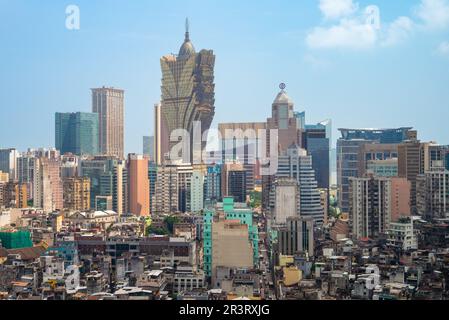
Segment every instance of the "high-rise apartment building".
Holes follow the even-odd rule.
[[[350,187],[349,202],[350,206],[349,217],[349,224],[351,229],[352,235],[355,239],[366,238],[376,238],[380,235],[386,233],[389,227],[391,220],[391,182],[388,178],[378,177],[371,177],[359,178],[349,177]]]
[[[215,113],[214,82],[214,74],[215,56],[211,50],[201,50],[198,54],[190,40],[188,22],[186,28],[185,39],[177,55],[166,55],[161,58],[162,80],[161,108],[156,108],[156,113],[160,113],[156,118],[156,143],[158,150],[158,157],[160,158],[167,154],[177,142],[170,141],[170,136],[174,130],[183,129],[189,133],[191,138],[189,146],[190,150],[183,150],[190,161],[183,161],[192,163],[194,151],[196,151],[195,159],[201,161],[201,153],[206,144],[200,140],[202,136],[210,127]],[[201,130],[197,133],[201,136],[193,137],[195,120],[201,123]],[[195,150],[193,145],[198,146]]]
[[[98,147],[99,139],[99,118],[97,113],[90,113],[79,112],[75,113],[55,113],[55,145],[56,149],[60,150],[62,154],[69,153],[77,155],[96,155],[100,152]]]
[[[449,218],[449,171],[444,168],[436,168],[423,174],[417,176],[417,208],[418,214],[430,220],[434,219]]]
[[[0,207],[11,208],[27,208],[28,206],[27,186],[16,181],[8,181],[4,182],[0,182]]]
[[[100,153],[104,155],[113,156],[123,159],[124,155],[124,90],[113,88],[101,87],[103,88],[98,88],[92,89],[92,112],[98,114],[99,124],[99,145]]]
[[[178,171],[176,166],[165,165],[158,168],[157,172],[157,176],[154,195],[152,201],[152,213],[160,214],[165,213],[173,213],[178,212]]]
[[[59,158],[46,158],[42,157],[36,159],[35,163],[34,174],[34,206],[43,209],[45,212],[50,213],[57,210],[62,210],[64,206],[63,199],[63,185],[60,173],[60,169],[61,163]]]
[[[148,177],[148,166],[149,158],[145,156],[133,154],[129,154],[128,159],[129,189],[129,212],[137,216],[150,216],[150,185]]]
[[[85,212],[91,210],[90,193],[90,179],[86,177],[72,177],[63,179],[63,191],[64,205],[64,209],[71,211],[78,211]]]

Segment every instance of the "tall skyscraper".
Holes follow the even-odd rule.
[[[329,189],[330,183],[330,158],[331,136],[331,121],[327,120],[315,125],[305,125],[305,129],[303,133],[303,146],[307,151],[310,156],[312,156],[312,166],[315,172],[318,185],[319,188]]]
[[[128,158],[129,186],[129,212],[135,215],[140,216],[148,216],[150,213],[150,188],[148,174],[148,161],[149,159],[145,156],[133,154],[130,154]]]
[[[245,203],[247,194],[246,193],[246,172],[242,163],[227,163],[223,165],[222,176],[222,197],[233,197],[234,201],[241,203]]]
[[[17,179],[16,172],[16,164],[17,158],[19,155],[18,151],[15,149],[11,148],[9,149],[0,149],[0,171],[5,172],[3,173],[8,173],[11,180],[15,180]]]
[[[99,151],[98,146],[99,140],[98,133],[99,135],[98,117],[98,113],[88,113],[79,112],[75,113],[55,113],[55,145],[56,149],[60,150],[62,154],[68,153],[72,153],[76,155],[97,155]]]
[[[190,40],[188,20],[186,26],[185,40],[180,49],[178,55],[168,55],[161,58],[162,80],[162,92],[160,112],[160,117],[156,117],[156,121],[160,121],[159,126],[155,129],[159,131],[159,135],[156,139],[156,144],[159,148],[158,155],[160,157],[165,155],[170,152],[171,148],[179,142],[170,142],[170,136],[173,131],[179,129],[183,129],[190,133],[190,151],[185,150],[186,155],[193,161],[194,144],[199,148],[199,152],[205,148],[205,143],[201,142],[201,137],[195,137],[195,141],[193,141],[193,129],[194,121],[201,121],[201,135],[210,128],[215,113],[214,82],[214,73],[215,57],[212,50],[201,50],[198,54]],[[194,163],[191,160],[186,162]],[[201,158],[201,154],[197,154]]]
[[[281,90],[276,97],[272,105],[272,117],[267,119],[267,129],[278,129],[278,142],[277,146],[269,146],[270,151],[271,153],[271,148],[277,148],[279,154],[286,151],[291,145],[296,145],[302,147],[302,143],[301,128],[299,127],[301,124],[295,116],[293,100],[288,96],[285,90],[285,84],[280,85]],[[270,135],[270,131],[268,131],[267,140]]]
[[[276,180],[282,178],[294,178],[298,184],[300,204],[298,215],[305,217],[313,217],[317,224],[322,224],[324,221],[324,209],[321,204],[321,197],[317,182],[315,178],[315,173],[312,167],[312,157],[307,154],[306,150],[293,146],[292,146],[278,158],[278,168],[274,178]],[[270,199],[273,199],[275,190],[271,189],[270,194]]]
[[[92,112],[98,114],[99,120],[99,146],[100,152],[104,155],[114,155],[121,159],[124,157],[124,90],[112,88],[103,87],[92,89]]]

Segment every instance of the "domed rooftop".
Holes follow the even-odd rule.
[[[187,18],[186,21],[186,30],[184,43],[182,45],[179,51],[178,57],[181,58],[187,58],[195,54],[195,49],[192,42],[190,41],[189,30],[189,22]]]
[[[189,57],[195,54],[195,49],[192,43],[189,39],[186,38],[179,51],[178,57]]]
[[[274,104],[291,104],[295,103],[293,101],[287,94],[284,90],[281,90],[278,94],[276,98],[273,103]]]

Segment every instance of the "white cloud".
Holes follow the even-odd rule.
[[[353,0],[320,0],[319,7],[321,11],[326,19],[337,19],[342,17],[346,17],[350,15],[356,11],[358,7],[358,4],[353,3]]]
[[[415,26],[414,22],[408,17],[403,16],[398,18],[392,23],[388,26],[381,42],[382,46],[392,46],[402,42],[406,40],[410,35],[412,33]]]
[[[449,4],[448,0],[421,0],[420,4],[415,10],[416,15],[422,20],[427,28],[434,29],[443,29],[449,26]]]
[[[437,49],[437,53],[442,56],[445,56],[449,57],[449,43],[448,41],[444,41],[439,45]]]
[[[365,49],[373,47],[376,43],[377,39],[377,33],[373,25],[367,24],[354,19],[344,19],[337,25],[327,28],[319,27],[315,28],[307,35],[306,42],[310,48],[338,48],[361,49]]]

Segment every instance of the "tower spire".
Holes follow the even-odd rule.
[[[190,41],[189,34],[189,20],[187,17],[185,23],[185,28],[186,32],[185,33],[185,41]]]

